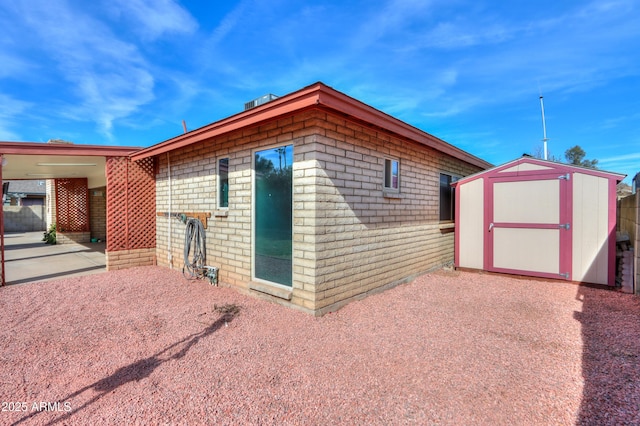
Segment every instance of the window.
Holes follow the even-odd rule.
[[[395,159],[384,159],[384,189],[398,191],[399,189],[399,161]]]
[[[453,221],[455,218],[455,190],[450,184],[458,180],[458,178],[447,174],[440,174],[440,212],[439,217],[440,221]]]
[[[229,158],[222,158],[218,160],[218,192],[217,196],[218,200],[218,208],[228,208],[228,174]]]

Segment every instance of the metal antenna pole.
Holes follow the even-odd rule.
[[[546,133],[546,127],[544,109],[543,97],[542,95],[539,97],[540,101],[542,114],[543,134],[543,143],[544,159],[547,160],[548,158],[547,142],[548,140]]]

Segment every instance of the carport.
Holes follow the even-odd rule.
[[[89,242],[93,234],[100,239],[106,239],[106,265],[108,270],[153,263],[155,258],[155,199],[154,160],[133,162],[128,156],[140,148],[114,146],[80,145],[64,143],[0,142],[0,184],[5,179],[36,179],[47,180],[50,191],[47,209],[48,223],[56,223],[58,240],[63,243],[67,241],[77,243]],[[0,215],[0,249],[2,269],[2,285],[6,284],[4,242],[4,215]],[[92,228],[92,217],[100,216],[104,222],[101,229]]]

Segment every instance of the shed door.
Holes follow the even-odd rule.
[[[569,175],[560,176],[556,173],[552,175],[542,175],[489,179],[488,200],[486,251],[486,269],[492,271],[543,277],[571,279],[571,239],[570,208],[568,192]]]

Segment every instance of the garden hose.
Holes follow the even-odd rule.
[[[184,254],[184,261],[183,274],[187,279],[200,278],[204,276],[204,268],[206,260],[206,236],[203,224],[199,219],[191,218],[186,219]],[[192,247],[193,245],[193,257],[189,259]]]

